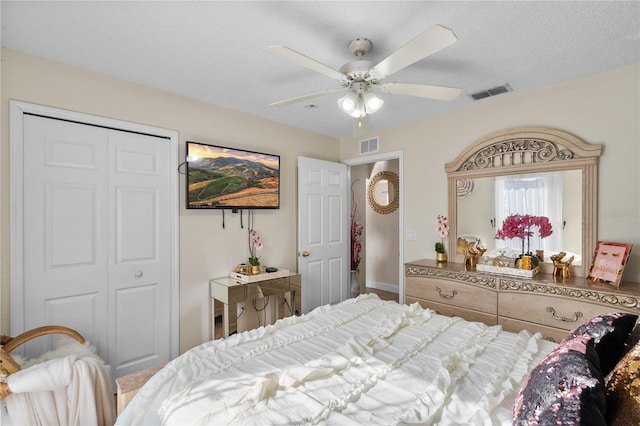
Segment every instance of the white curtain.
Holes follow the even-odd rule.
[[[529,239],[530,250],[542,249],[548,252],[557,252],[562,249],[563,233],[563,191],[564,181],[562,172],[547,172],[540,173],[504,176],[496,177],[495,194],[496,230],[500,229],[505,218],[514,214],[541,216],[549,217],[553,230],[552,236],[540,239],[537,227],[532,229],[534,235]],[[510,240],[496,240],[496,248],[510,248],[519,252],[522,248],[522,240],[515,238]],[[525,238],[525,252],[527,249],[527,242]]]

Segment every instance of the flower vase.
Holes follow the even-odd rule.
[[[357,270],[351,270],[351,278],[350,287],[351,297],[357,297],[360,293],[360,288],[359,284],[357,280]]]
[[[533,260],[531,255],[525,254],[527,255],[523,255],[520,259],[520,269],[527,270],[532,270],[534,266],[533,265]]]
[[[447,257],[447,253],[443,252],[437,252],[436,255],[436,261],[439,262],[447,262],[448,258]]]
[[[260,272],[260,265],[252,265],[251,268],[251,274],[254,275],[258,275]]]

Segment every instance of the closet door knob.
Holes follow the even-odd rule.
[[[136,278],[139,278],[143,276],[143,272],[141,271],[136,271],[138,272],[134,272],[136,273],[134,274]]]

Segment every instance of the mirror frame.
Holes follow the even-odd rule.
[[[380,214],[390,214],[399,208],[399,177],[396,173],[389,171],[381,171],[375,175],[370,181],[367,190],[367,201],[373,210]],[[375,185],[382,180],[387,180],[394,190],[394,196],[388,205],[380,205],[375,199]]]
[[[582,264],[572,267],[572,275],[586,278],[597,241],[598,179],[598,161],[603,149],[602,144],[590,144],[571,134],[560,130],[542,127],[518,127],[495,132],[477,141],[466,149],[452,162],[445,164],[448,186],[449,242],[448,240],[449,259],[462,264],[463,256],[456,253],[457,239],[457,195],[456,180],[549,171],[582,170],[582,243],[581,248]],[[551,273],[552,265],[547,262],[541,264],[541,272]]]

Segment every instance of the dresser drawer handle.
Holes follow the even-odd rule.
[[[442,294],[442,290],[438,287],[436,287],[436,289],[440,297],[447,299],[452,299],[457,293],[457,291],[453,289],[450,295],[444,294]]]
[[[559,321],[566,322],[577,322],[579,318],[583,316],[583,313],[579,311],[574,313],[574,317],[572,318],[563,317],[559,316],[556,316],[556,312],[554,308],[552,307],[547,307],[546,310],[552,314],[553,318]]]

